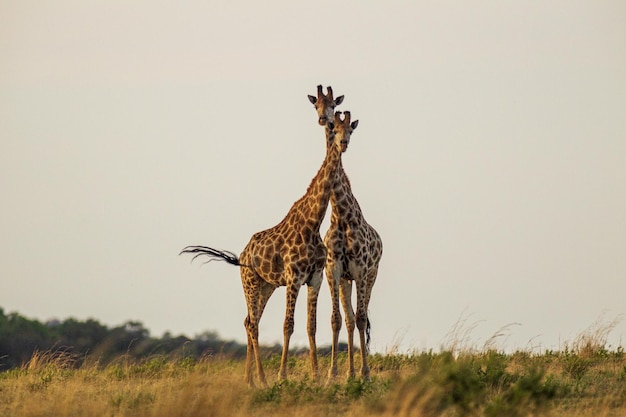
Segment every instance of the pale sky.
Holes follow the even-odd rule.
[[[306,96],[322,84],[347,97],[341,107],[361,121],[342,160],[366,218],[383,238],[384,252],[370,307],[374,351],[438,349],[458,320],[465,320],[467,343],[480,345],[506,326],[497,344],[503,349],[558,349],[598,319],[610,321],[626,313],[626,1],[485,1],[407,2],[340,1],[290,2],[16,1],[0,0],[0,307],[37,319],[93,318],[111,326],[138,319],[157,337],[166,331],[193,336],[208,329],[245,344],[245,305],[238,268],[222,263],[202,264],[177,255],[185,245],[203,244],[240,253],[254,233],[276,225],[303,194],[325,157],[324,133]],[[282,342],[285,289],[276,291],[260,324],[261,343]],[[330,296],[325,282],[319,300],[317,344],[330,344]],[[307,346],[304,290],[299,298],[292,346]],[[626,344],[626,321],[622,319],[610,335],[613,346]]]

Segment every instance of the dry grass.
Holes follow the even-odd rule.
[[[200,363],[168,361],[163,358],[153,358],[140,364],[131,364],[122,359],[117,363],[102,369],[96,364],[84,365],[77,369],[71,369],[63,357],[59,363],[52,362],[50,354],[36,354],[30,362],[21,369],[7,372],[0,380],[0,415],[5,416],[208,416],[245,415],[251,391],[246,388],[240,375],[243,370],[240,363],[235,363],[225,360],[205,360]]]
[[[87,361],[76,369],[76,359],[66,352],[37,353],[22,368],[0,373],[0,416],[169,416],[414,416],[528,416],[532,415],[563,416],[626,416],[626,357],[621,349],[608,352],[602,345],[591,351],[586,347],[580,352],[547,352],[543,354],[520,352],[508,355],[492,350],[480,352],[425,352],[408,355],[373,355],[371,360],[373,377],[371,381],[337,379],[330,384],[311,381],[308,376],[308,362],[305,356],[291,359],[292,378],[285,382],[270,379],[270,388],[250,390],[243,381],[243,362],[223,357],[208,357],[200,360],[153,357],[136,364],[123,357],[106,367]],[[278,357],[266,359],[266,367],[272,376],[278,371]],[[328,367],[327,358],[322,358],[322,366]]]
[[[250,390],[243,381],[243,361],[221,356],[210,356],[200,359],[154,356],[138,362],[124,356],[104,366],[89,358],[78,358],[68,351],[36,352],[23,367],[0,373],[0,416],[109,416],[114,417],[207,416],[211,417],[264,416],[422,417],[447,416],[523,416],[580,417],[585,416],[626,417],[626,354],[622,348],[607,346],[608,336],[620,319],[607,322],[600,318],[559,351],[521,351],[507,355],[497,348],[499,341],[506,337],[512,325],[502,327],[482,345],[471,341],[471,331],[476,325],[463,316],[453,327],[440,352],[417,352],[401,355],[395,347],[386,355],[371,355],[372,381],[338,379],[331,381],[312,381],[308,374],[309,364],[306,354],[289,358],[290,380],[277,381],[280,357],[276,355],[264,359],[270,387]],[[329,368],[329,358],[323,357],[319,359],[322,372]],[[346,369],[346,355],[340,355],[339,367]]]

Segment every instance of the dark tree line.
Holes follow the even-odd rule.
[[[167,332],[160,338],[151,337],[148,331],[141,322],[129,321],[119,326],[110,328],[92,319],[81,321],[71,318],[62,321],[52,320],[46,323],[24,317],[16,313],[5,314],[4,310],[0,307],[0,371],[22,366],[30,360],[34,352],[52,352],[57,351],[71,354],[79,364],[88,357],[92,360],[105,364],[123,355],[138,359],[153,355],[176,355],[197,358],[207,354],[220,353],[236,357],[245,356],[246,346],[234,341],[227,341],[220,339],[217,333],[207,331],[191,339],[185,336],[173,336]]]
[[[110,328],[92,319],[81,321],[71,318],[62,321],[52,320],[45,323],[24,317],[15,312],[6,314],[0,306],[0,371],[6,370],[24,365],[29,361],[35,352],[59,352],[72,355],[78,367],[86,359],[105,365],[122,356],[136,359],[140,359],[155,355],[163,355],[198,359],[204,355],[222,354],[235,358],[245,358],[247,345],[232,341],[222,340],[216,332],[206,331],[192,338],[182,335],[176,336],[166,333],[160,338],[151,337],[148,330],[139,321],[128,321],[119,326]],[[261,347],[265,355],[280,354],[282,347],[278,345]],[[320,355],[330,354],[330,346],[317,349]],[[339,350],[347,351],[347,344],[340,343]],[[294,349],[294,353],[303,353],[307,348]]]

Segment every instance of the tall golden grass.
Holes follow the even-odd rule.
[[[369,381],[341,377],[331,380],[312,381],[309,376],[307,354],[289,358],[290,380],[282,381],[276,379],[281,356],[273,355],[264,359],[270,385],[265,388],[249,389],[243,379],[243,360],[219,355],[201,358],[153,356],[140,361],[123,356],[105,365],[90,357],[79,357],[68,350],[37,352],[22,367],[0,373],[0,416],[110,416],[114,417],[211,416],[346,416],[414,417],[449,416],[574,416],[626,416],[626,354],[623,348],[607,346],[608,336],[619,320],[607,322],[601,318],[557,351],[520,351],[508,354],[498,350],[495,340],[508,332],[506,325],[480,347],[470,341],[471,323],[462,318],[453,328],[439,352],[428,351],[400,354],[395,346],[387,355],[373,354],[370,361],[373,378]],[[329,357],[321,357],[320,364],[322,371],[329,369]],[[346,369],[346,355],[340,355],[340,368]]]
[[[20,368],[0,373],[0,416],[151,416],[216,416],[461,416],[626,416],[626,356],[621,348],[607,350],[601,337],[584,339],[562,351],[537,353],[521,352],[506,354],[495,350],[373,355],[371,359],[372,381],[338,379],[331,381],[312,381],[308,375],[308,360],[305,355],[290,359],[290,379],[286,382],[271,377],[267,388],[249,389],[243,379],[243,361],[221,356],[209,356],[197,361],[190,358],[151,357],[139,362],[123,357],[103,367],[88,358],[78,358],[65,351],[35,353],[29,362]],[[265,364],[270,376],[278,374],[279,356],[265,358]],[[321,358],[322,367],[328,370],[328,358]],[[344,370],[346,357],[342,356]]]

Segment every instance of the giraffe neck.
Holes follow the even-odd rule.
[[[288,216],[293,222],[302,223],[306,223],[313,229],[318,231],[326,213],[329,204],[330,196],[336,177],[338,167],[341,157],[341,150],[336,146],[332,145],[327,147],[326,156],[318,172],[311,182],[305,195],[293,205]]]
[[[351,186],[342,164],[341,153],[336,173],[336,177],[331,190],[330,200],[332,209],[331,214],[331,224],[336,224],[340,221],[350,219],[350,222],[359,221],[363,218],[358,202],[352,193]],[[327,127],[325,130],[326,135],[327,151],[329,147],[329,137],[330,133]]]
[[[336,176],[336,180],[331,191],[331,195],[330,200],[332,204],[332,221],[338,221],[341,219],[351,219],[351,221],[356,221],[360,219],[362,215],[358,202],[352,192],[349,180],[340,161]]]

